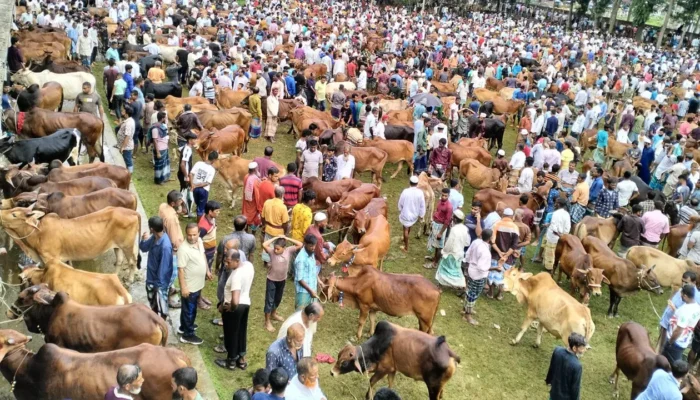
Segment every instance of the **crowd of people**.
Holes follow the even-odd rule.
[[[591,30],[587,20],[565,31],[566,14],[541,12],[519,4],[507,14],[472,12],[465,16],[451,15],[448,8],[428,15],[356,1],[309,3],[207,1],[195,4],[185,0],[96,2],[117,25],[115,33],[103,38],[106,20],[82,9],[87,4],[29,0],[15,24],[20,28],[33,25],[65,30],[72,41],[71,55],[89,67],[100,53],[108,63],[102,72],[109,108],[118,123],[118,147],[130,172],[140,146],[151,154],[156,185],[171,181],[170,131],[177,131],[176,166],[180,189],[169,192],[139,244],[148,255],[145,284],[151,308],[165,319],[171,307],[181,307],[179,341],[196,346],[204,342],[197,334],[197,310],[218,307],[223,341],[214,351],[226,355],[215,363],[227,370],[246,370],[251,287],[257,273],[251,261],[260,255],[266,267],[264,328],[279,335],[266,351],[265,368],[255,372],[252,399],[325,399],[318,383],[318,356],[312,359],[313,336],[324,315],[318,292],[318,275],[336,246],[323,236],[329,219],[325,212],[312,212],[317,193],[302,186],[310,177],[332,182],[353,177],[356,163],[349,146],[336,149],[318,143],[322,130],[315,124],[302,131],[296,145],[296,160],[288,160],[285,176],[272,160],[280,99],[295,98],[351,126],[345,137],[353,143],[372,138],[384,139],[388,119],[379,97],[408,100],[413,108],[414,171],[446,180],[432,215],[425,215],[428,208],[417,176],[411,176],[397,203],[398,219],[404,229],[402,251],[408,251],[411,228],[424,218],[429,220],[426,264],[442,287],[455,287],[464,297],[463,320],[476,326],[475,305],[481,294],[497,301],[503,298],[504,271],[526,267],[526,247],[534,246],[533,262],[552,272],[558,239],[586,216],[616,217],[620,258],[634,245],[659,248],[671,225],[679,222],[693,226],[676,256],[700,265],[700,166],[695,155],[700,134],[697,114],[700,107],[700,86],[697,38],[689,48],[660,48]],[[171,79],[187,85],[190,95],[203,97],[214,103],[218,89],[250,90],[251,138],[263,134],[272,144],[252,161],[244,178],[241,213],[233,221],[234,231],[218,239],[217,222],[222,205],[210,197],[218,153],[195,162],[193,150],[202,124],[188,103],[170,127],[164,102],[144,93],[145,77],[156,83]],[[482,203],[465,201],[460,181],[452,175],[450,141],[485,136],[485,120],[493,117],[474,91],[489,87],[494,80],[513,90],[512,99],[523,103],[516,116],[516,147],[510,158],[499,148],[492,165],[511,180],[506,193],[520,195],[520,207],[513,209],[502,203],[482,218]],[[697,277],[690,271],[660,321],[659,351],[669,359],[673,372],[656,371],[641,399],[657,399],[660,392],[674,391],[689,369],[681,355],[690,346],[689,364],[696,364],[700,335]],[[552,386],[551,399],[579,398],[581,369],[578,359],[588,345],[582,335],[571,335],[568,349],[556,348],[546,382]],[[145,75],[136,61],[119,52],[123,41],[159,55],[156,37],[167,36],[167,45],[181,47],[176,62],[166,67],[159,62]],[[106,398],[131,398],[143,382],[138,366],[126,365],[119,369],[118,384]],[[173,390],[183,399],[198,399],[196,372],[188,367],[173,373]],[[453,83],[456,101],[448,107],[412,100],[416,95],[436,93],[434,83]],[[285,318],[276,311],[283,300],[287,278],[292,276],[295,313]],[[327,84],[344,75],[361,92],[346,96],[341,89],[327,99]],[[7,55],[11,73],[25,66],[21,43],[14,39]],[[77,102],[75,111],[103,114],[99,97]],[[301,65],[325,64],[327,74],[305,77]],[[207,299],[202,293],[207,281],[217,278],[217,299]],[[542,193],[545,201],[536,211],[527,206],[530,192]],[[234,399],[251,398],[249,390],[236,391]],[[292,54],[274,49],[286,43],[293,44]],[[384,389],[375,398],[399,398]],[[262,102],[266,102],[266,125],[263,129]],[[183,234],[180,218],[196,218],[186,224]],[[5,91],[2,108],[12,107]],[[589,146],[593,148],[591,162],[585,159]],[[622,155],[612,151],[622,145]]]

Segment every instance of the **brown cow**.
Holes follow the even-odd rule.
[[[388,153],[381,149],[372,147],[351,147],[351,153],[355,160],[355,165],[354,174],[371,171],[372,176],[372,180],[380,189],[383,181],[382,174],[383,169],[388,159]],[[347,145],[344,141],[336,142],[336,147],[340,152]]]
[[[556,247],[554,264],[552,275],[553,276],[559,266],[559,272],[557,281],[561,282],[562,271],[566,274],[570,281],[572,292],[578,291],[582,297],[582,303],[588,306],[591,293],[595,296],[602,296],[601,290],[602,282],[609,283],[609,281],[603,274],[603,269],[592,268],[592,261],[590,256],[586,253],[580,240],[576,236],[567,234],[561,234]]]
[[[691,230],[693,225],[691,224],[678,224],[670,227],[669,232],[666,237],[666,241],[668,242],[667,253],[673,257],[677,257],[679,252],[686,237]]]
[[[622,216],[618,213],[612,213],[610,218],[604,218],[589,216],[584,217],[581,221],[574,226],[573,232],[578,238],[582,240],[587,236],[593,236],[600,239],[612,248],[615,245],[614,240],[617,236],[617,223]]]
[[[662,369],[670,373],[671,368],[667,358],[659,354],[652,348],[647,330],[641,325],[635,322],[625,322],[619,328],[616,343],[616,367],[610,377],[610,383],[614,384],[614,389],[613,396],[617,398],[619,395],[618,383],[620,370],[632,383],[631,395],[630,399],[634,400],[639,394],[645,390],[649,382],[654,371],[658,369]]]
[[[240,91],[227,88],[223,88],[217,87],[216,94],[216,101],[218,106],[223,109],[229,109],[235,107],[242,107],[243,100],[249,96],[251,92],[247,90],[242,90]]]
[[[328,196],[325,200],[328,206],[326,212],[328,216],[328,223],[331,228],[335,230],[349,226],[352,222],[357,211],[367,206],[372,199],[380,196],[380,190],[376,185],[372,184],[363,183],[360,187],[344,193],[338,201],[334,203]],[[318,200],[323,201],[323,199]]]
[[[444,335],[437,338],[426,333],[401,327],[382,320],[376,326],[375,334],[367,341],[358,347],[348,343],[339,353],[337,361],[331,371],[332,377],[351,372],[368,373],[373,372],[366,398],[369,398],[373,386],[385,376],[388,376],[389,387],[393,386],[395,374],[399,372],[411,379],[425,381],[429,394],[429,400],[439,400],[442,396],[444,386],[450,379],[456,370],[456,363],[460,363],[460,358],[448,347]]]
[[[328,129],[336,129],[341,125],[341,121],[335,121],[329,113],[325,113],[307,106],[300,107],[289,110],[290,118],[292,121],[292,128],[298,137],[304,129],[308,129],[311,124],[315,123],[322,131]]]
[[[106,188],[117,187],[114,182],[106,178],[90,176],[62,182],[53,182],[37,183],[37,181],[45,182],[46,177],[37,175],[25,177],[17,176],[11,180],[9,185],[11,190],[4,193],[9,197],[14,197],[24,192],[39,190],[39,193],[45,193],[62,192],[66,195],[72,195],[70,196],[85,194]],[[9,181],[2,181],[3,185]],[[3,186],[3,190],[7,189]]]
[[[357,241],[365,233],[370,219],[379,215],[383,215],[386,219],[388,216],[386,199],[382,197],[375,197],[362,209],[354,213],[354,216],[352,224],[352,228],[354,232],[358,233]]]
[[[166,107],[166,113],[169,120],[174,123],[177,119],[184,111],[184,104],[167,104]],[[191,111],[195,113],[206,111],[214,111],[219,110],[217,106],[213,104],[205,103],[207,104],[197,104],[191,105]]]
[[[476,192],[472,201],[478,201],[482,203],[481,212],[482,219],[491,212],[495,211],[498,203],[504,203],[506,207],[516,210],[519,206],[519,200],[521,195],[506,194],[493,189],[483,189]],[[546,205],[546,196],[552,184],[539,187],[536,192],[527,193],[529,198],[526,207],[534,212]]]
[[[66,167],[62,165],[56,168],[51,169],[47,176],[49,182],[59,182],[70,181],[88,176],[97,176],[110,179],[121,189],[129,190],[131,179],[131,175],[125,167],[103,163],[89,163],[86,168],[82,166],[80,168]]]
[[[55,214],[47,214],[27,208],[18,208],[0,211],[0,223],[26,254],[35,260],[40,260],[45,263],[51,260],[67,260],[76,261],[91,260],[111,249],[115,249],[117,268],[123,263],[125,256],[128,266],[126,281],[132,283],[137,264],[140,260],[140,253],[136,243],[139,238],[141,223],[140,214],[135,211],[116,207],[108,207],[100,211],[84,216],[72,219],[62,219]]]
[[[62,43],[40,42],[27,40],[18,42],[18,46],[22,51],[25,61],[40,61],[48,55],[57,60],[66,59],[66,52],[71,50],[66,50],[66,47]]]
[[[81,304],[69,297],[68,293],[51,291],[45,283],[24,289],[5,315],[11,320],[22,317],[29,331],[35,333],[43,334],[46,343],[53,343],[61,347],[87,353],[93,353],[128,348],[144,343],[165,346],[168,338],[168,328],[164,320],[151,310],[149,306],[139,303],[110,306],[91,306]]]
[[[231,156],[227,157],[220,157],[211,164],[215,169],[220,177],[224,180],[230,190],[227,190],[226,192],[231,201],[231,208],[233,208],[235,204],[234,192],[236,191],[239,186],[242,186],[244,178],[248,173],[248,165],[252,160],[244,159],[238,156]]]
[[[456,86],[451,83],[443,83],[436,81],[431,81],[430,84],[431,84],[431,88],[435,88],[436,90],[442,94],[455,94],[456,92]]]
[[[327,72],[327,67],[325,64],[319,63],[307,67],[304,71],[304,76],[306,79],[310,78],[313,73],[313,77],[318,80],[321,76],[326,76]]]
[[[247,145],[250,138],[249,135],[250,128],[252,121],[252,115],[247,110],[240,108],[234,108],[226,110],[216,110],[218,111],[208,110],[195,113],[204,127],[210,131],[216,129],[221,130],[232,125],[237,125],[242,129],[245,134],[243,153],[247,152]]]
[[[467,147],[456,144],[449,141],[448,146],[452,153],[451,162],[451,168],[459,168],[461,161],[468,158],[476,160],[486,167],[491,167],[492,157],[489,151],[481,147]]]
[[[231,125],[221,129],[213,128],[211,131],[205,128],[199,132],[196,147],[198,154],[205,161],[211,152],[215,151],[219,154],[232,154],[238,156],[242,156],[245,144],[246,134],[239,125]]]
[[[486,143],[487,145],[486,139],[482,138],[469,138],[465,137],[456,142],[461,146],[468,147],[477,147],[486,148]]]
[[[192,97],[182,97],[182,98],[169,95],[164,100],[165,105],[184,105],[186,104],[195,105],[199,104],[200,105],[210,104],[206,98],[198,96]]]
[[[501,172],[496,168],[490,168],[483,165],[475,159],[466,158],[462,160],[459,166],[460,177],[463,185],[464,178],[475,189],[493,188],[498,184],[501,177]],[[507,177],[506,180],[506,187],[507,185]]]
[[[663,293],[653,270],[655,268],[637,268],[631,261],[618,257],[607,245],[604,241],[595,237],[587,236],[582,241],[585,250],[592,258],[593,266],[604,270],[604,275],[609,279],[610,299],[610,303],[608,311],[608,317],[618,316],[618,307],[623,297],[639,290],[653,291],[657,294]]]
[[[397,170],[389,177],[392,179],[399,173],[403,166],[404,162],[406,162],[408,166],[408,172],[409,176],[413,174],[413,162],[414,148],[413,143],[405,140],[390,140],[376,139],[372,140],[364,139],[361,146],[375,147],[384,151],[388,154],[387,162],[392,163],[398,163]]]
[[[432,218],[435,206],[435,190],[441,190],[444,185],[442,179],[430,177],[426,172],[422,172],[418,177],[419,181],[417,187],[423,192],[424,196],[427,218],[423,218],[422,223],[422,229],[416,229],[416,238],[420,238],[421,234],[427,235],[430,218]]]
[[[487,77],[486,80],[486,89],[492,90],[497,92],[504,88],[506,83],[502,81],[494,78],[495,77]]]
[[[144,381],[139,398],[157,400],[170,400],[172,396],[172,374],[175,370],[192,365],[189,359],[181,350],[171,347],[165,347],[143,344],[130,348],[100,353],[90,353],[84,354],[49,343],[42,346],[36,354],[25,347],[31,338],[13,330],[0,330],[0,366],[6,379],[14,384],[14,396],[19,400],[43,400],[71,398],[76,399],[101,399],[114,385],[118,369],[125,364],[137,364],[141,369]]]
[[[53,260],[46,263],[43,269],[33,265],[29,265],[24,267],[20,276],[23,288],[46,283],[51,290],[65,292],[69,294],[73,300],[81,304],[98,306],[131,304],[132,296],[124,287],[116,274],[95,273],[72,268],[72,267],[57,260]]]
[[[386,113],[388,119],[387,124],[390,125],[398,125],[402,123],[410,123],[412,127],[413,117],[413,113],[414,109],[412,108],[396,111],[390,111]]]
[[[481,103],[488,101],[494,102],[493,100],[500,97],[500,95],[498,91],[489,90],[488,88],[477,88],[473,90],[473,94],[477,99]]]
[[[334,254],[327,260],[331,267],[339,263],[344,264],[349,263],[349,275],[353,276],[357,274],[359,268],[364,265],[371,265],[382,269],[384,258],[389,251],[390,243],[390,227],[386,218],[382,214],[372,218],[367,226],[367,230],[360,240],[358,245],[354,245],[346,240],[337,245]]]
[[[10,209],[16,207],[29,207],[34,205],[33,209],[47,213],[56,213],[59,217],[67,219],[75,218],[93,213],[101,210],[107,207],[121,207],[133,210],[136,210],[137,204],[137,198],[135,193],[126,190],[115,188],[106,188],[97,191],[81,195],[73,196],[67,196],[61,192],[53,192],[49,194],[32,192],[24,193],[12,199],[2,200],[2,209]]]
[[[376,312],[380,311],[390,316],[397,317],[409,315],[414,315],[418,318],[420,331],[432,334],[433,321],[438,310],[441,293],[440,289],[428,279],[419,274],[394,274],[382,272],[370,265],[360,267],[358,274],[353,277],[338,277],[334,275],[321,279],[322,291],[330,301],[338,302],[338,292],[344,292],[344,301],[350,307],[360,309],[357,338],[361,339],[364,325],[369,314],[370,322],[370,329],[369,336],[373,335],[376,323]]]
[[[339,201],[345,193],[358,188],[362,185],[361,181],[354,179],[343,179],[338,181],[324,182],[315,177],[311,177],[304,182],[303,187],[304,191],[311,189],[316,193],[316,197],[319,201],[314,202],[314,211],[321,209],[326,208],[327,204],[325,199],[329,198],[333,201]]]
[[[60,111],[62,107],[64,99],[63,87],[57,82],[45,82],[39,90],[37,101],[35,105],[39,108],[52,111]],[[36,88],[32,88],[33,85],[26,89],[33,92]],[[21,88],[21,85],[15,85]],[[16,126],[12,128],[16,130]],[[20,111],[26,111],[21,109],[20,109]]]

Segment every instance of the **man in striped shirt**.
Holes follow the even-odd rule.
[[[283,200],[285,205],[289,209],[293,208],[300,200],[302,191],[302,180],[296,176],[297,168],[296,163],[292,162],[287,165],[287,170],[288,174],[279,179],[279,183],[285,190],[285,192]]]

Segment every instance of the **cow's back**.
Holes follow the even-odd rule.
[[[50,289],[57,292],[62,291],[68,293],[74,301],[86,305],[101,306],[131,304],[132,299],[131,295],[122,284],[116,274],[106,274],[96,273],[75,269],[57,260],[51,260],[46,263],[45,272],[43,276],[42,283],[47,283]]]
[[[402,327],[392,324],[395,330],[395,334],[390,347],[387,352],[387,356],[391,356],[397,369],[405,375],[417,380],[423,380],[425,372],[440,374],[455,364],[449,347],[446,342],[439,345],[437,345],[438,338],[421,331]]]
[[[697,268],[689,261],[676,259],[657,249],[645,246],[634,246],[627,252],[626,259],[630,261],[638,268],[642,268],[642,266],[650,267],[654,267],[654,272],[660,285],[666,287],[680,287],[682,283],[682,277],[683,273],[689,270],[694,270]]]
[[[57,182],[47,182],[39,185],[40,188],[39,193],[46,193],[61,192],[68,196],[73,196],[85,194],[95,191],[107,188],[118,187],[111,179],[93,176],[87,176],[69,181]]]
[[[669,372],[671,371],[670,365],[668,361],[664,356],[657,354],[651,345],[648,333],[644,327],[636,322],[631,321],[623,323],[619,328],[616,343],[616,360],[617,366],[639,391],[646,389],[646,387],[653,373],[657,369],[662,369]]]

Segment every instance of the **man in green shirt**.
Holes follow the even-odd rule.
[[[200,393],[195,389],[198,379],[197,373],[195,369],[191,367],[183,367],[173,372],[171,384],[173,391],[173,399],[192,400],[204,400]]]

